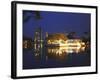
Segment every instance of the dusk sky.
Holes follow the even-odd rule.
[[[90,20],[91,15],[86,13],[76,13],[60,12],[54,12],[40,11],[40,13],[41,19],[37,20],[35,17],[35,15],[36,15],[34,11],[25,11],[24,9],[23,14],[23,19],[27,18],[27,20],[25,21],[23,21],[23,35],[27,37],[33,38],[35,29],[38,27],[41,27],[43,32],[43,36],[45,33],[45,32],[52,33],[64,33],[64,32],[68,33],[72,32],[76,32],[76,35],[80,37],[81,36],[82,36],[84,32],[89,32],[90,30],[91,23],[90,22],[91,18]]]

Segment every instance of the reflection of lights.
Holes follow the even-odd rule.
[[[85,49],[85,47],[80,47],[82,48],[76,47],[77,48],[69,47],[65,47],[67,46],[63,47],[53,48],[48,48],[48,53],[51,53],[52,55],[52,53],[57,55],[58,53],[59,55],[64,53],[68,54],[69,53],[75,53],[73,52],[78,53],[81,51],[84,51]]]
[[[73,50],[71,49],[67,51],[70,53],[73,53]]]
[[[59,54],[60,54],[67,53],[65,54],[70,53],[78,53],[85,50],[85,47],[80,47],[82,48],[77,47],[79,48],[68,47],[64,46],[66,47],[53,48],[49,49],[51,48],[48,48],[48,53]]]
[[[35,56],[39,56],[38,52],[37,54],[36,52]]]
[[[56,43],[58,48],[54,48],[48,49],[48,52],[51,53],[59,54],[60,55],[64,53],[75,53],[73,52],[78,53],[81,51],[84,51],[85,49],[85,43],[83,42],[79,39],[69,39],[65,41],[61,39],[59,40],[55,40],[51,42],[52,41],[48,40],[48,44],[50,44],[56,46]]]
[[[77,49],[80,49],[81,48],[81,44],[78,42],[75,44],[77,45]]]
[[[81,50],[84,51],[85,49],[85,47],[82,47]]]

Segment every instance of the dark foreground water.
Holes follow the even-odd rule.
[[[76,53],[73,49],[73,52],[69,53],[64,50],[66,49],[61,50],[63,49],[57,48],[45,47],[41,49],[40,49],[37,51],[36,51],[32,49],[23,49],[23,69],[34,69],[38,68],[36,69],[41,68],[50,68],[65,67],[73,67],[84,66],[88,66],[92,65],[89,63],[91,63],[90,58],[90,51],[85,51],[87,50],[78,52]]]

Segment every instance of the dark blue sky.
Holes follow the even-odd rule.
[[[77,36],[82,36],[84,32],[89,32],[90,30],[90,22],[91,18],[90,20],[91,15],[86,13],[76,13],[60,12],[54,12],[40,11],[40,16],[43,17],[39,20],[36,19],[35,16],[36,15],[34,11],[25,11],[24,9],[23,13],[23,17],[24,19],[27,18],[27,20],[25,21],[23,21],[23,35],[29,37],[33,38],[35,29],[38,27],[41,27],[43,32],[43,35],[46,33],[44,32],[55,33],[61,32],[60,33],[66,32],[70,33],[68,32],[76,32]]]

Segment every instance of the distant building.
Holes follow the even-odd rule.
[[[49,46],[59,46],[60,43],[65,43],[65,42],[67,39],[66,35],[62,33],[56,33],[54,34],[48,34],[48,37],[46,37],[46,42],[47,40],[46,45]]]
[[[23,47],[24,49],[28,49],[32,48],[32,39],[30,38],[24,37],[23,40]]]
[[[79,52],[80,50],[84,50],[85,48],[85,43],[80,39],[68,39],[66,35],[62,33],[57,33],[55,34],[49,34],[47,38],[46,37],[47,42],[46,46],[56,47],[60,47],[58,48],[63,47],[67,49],[66,53],[67,52],[73,53],[72,52],[74,51]],[[55,52],[55,51],[54,50],[54,52]]]
[[[48,36],[48,32],[46,32],[46,39]]]
[[[35,52],[35,55],[38,56],[41,54],[41,49],[43,45],[42,35],[42,31],[41,28],[37,28],[35,31],[34,36],[34,40],[33,41],[34,45],[33,48]]]

